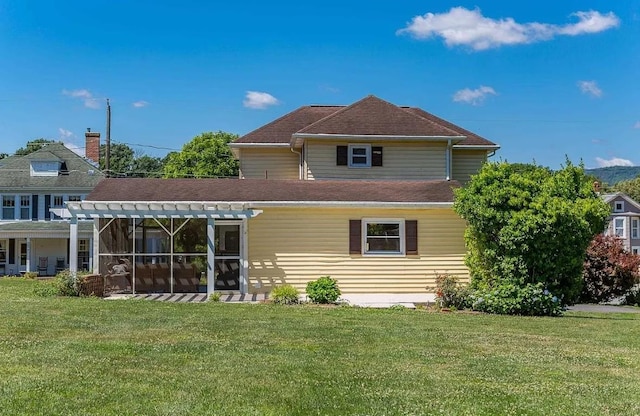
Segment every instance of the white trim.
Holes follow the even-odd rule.
[[[304,139],[308,138],[321,139],[332,139],[343,138],[351,140],[386,140],[390,139],[407,140],[413,140],[422,141],[426,140],[431,141],[460,140],[464,139],[468,136],[419,136],[397,135],[362,135],[340,134],[322,134],[300,133],[295,133],[291,136],[295,139]]]
[[[232,148],[241,148],[243,147],[252,148],[279,147],[285,147],[289,148],[291,147],[289,143],[239,143],[235,142],[233,143],[229,143],[228,146]]]
[[[631,217],[631,238],[634,239],[640,239],[640,218],[638,217]]]
[[[455,144],[451,147],[455,150],[455,149],[480,150],[496,150],[501,148],[501,146],[497,144],[493,145],[463,145]]]
[[[618,213],[624,212],[625,210],[624,204],[624,200],[620,201],[614,201],[613,206],[614,204],[613,211],[613,212]]]
[[[405,237],[405,222],[404,218],[363,218],[361,221],[361,252],[363,256],[401,257],[406,256]],[[399,224],[399,246],[400,250],[399,252],[377,251],[369,251],[367,248],[367,225],[371,223],[384,224]]]

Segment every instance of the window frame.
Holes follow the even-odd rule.
[[[632,217],[631,220],[631,238],[634,239],[640,239],[640,218],[638,217]]]
[[[16,194],[3,194],[1,200],[2,209],[1,218],[3,220],[16,220]],[[13,213],[10,217],[5,216],[5,210],[11,209]],[[5,201],[11,201],[12,205],[5,205]]]
[[[624,201],[614,201],[614,212],[624,212],[624,205],[625,207]],[[620,208],[618,208],[618,204],[620,204]]]
[[[24,195],[19,195],[19,214],[20,220],[30,220],[32,219],[31,215],[32,211],[31,195],[26,195],[22,194]],[[27,216],[23,215],[23,209],[27,209],[26,215]],[[24,203],[26,200],[26,206]]]
[[[627,231],[626,233],[627,225],[627,218],[625,217],[614,217],[613,220],[613,235],[618,238],[626,238],[627,236]],[[621,227],[618,227],[616,223],[619,219],[622,223]],[[617,230],[621,228],[622,230],[622,234],[620,235],[617,234]]]
[[[640,246],[632,246],[631,249],[631,253],[636,255],[640,255]]]
[[[361,254],[364,256],[391,257],[402,257],[406,256],[406,227],[404,218],[363,218],[361,221]],[[399,239],[399,251],[376,251],[368,250],[368,238],[367,229],[369,224],[397,224],[399,228],[399,234],[397,238]]]
[[[348,144],[348,168],[371,168],[372,156],[371,144]],[[365,163],[354,163],[353,160],[354,156],[357,157],[365,157],[366,159]],[[354,155],[354,149],[365,149],[365,155],[358,154]]]

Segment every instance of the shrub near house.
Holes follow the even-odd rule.
[[[506,162],[486,163],[481,170],[466,187],[456,190],[454,209],[469,223],[464,237],[469,251],[465,261],[470,270],[472,288],[488,292],[497,290],[501,297],[525,297],[521,291],[546,290],[563,304],[569,304],[576,300],[581,291],[583,262],[586,249],[593,237],[602,231],[610,209],[593,191],[591,182],[582,168],[567,161],[566,166],[557,171],[531,164],[511,164]]]

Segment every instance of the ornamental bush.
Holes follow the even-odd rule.
[[[335,303],[340,296],[341,292],[338,286],[337,280],[333,279],[329,276],[323,276],[316,280],[308,282],[306,289],[306,293],[310,301],[322,304]]]
[[[560,316],[565,309],[561,303],[560,299],[547,290],[542,283],[531,284],[527,284],[521,287],[510,283],[506,283],[491,289],[478,289],[471,296],[472,306],[473,310],[489,313],[498,314],[533,316]]]
[[[278,286],[273,287],[270,296],[271,300],[276,304],[288,305],[295,304],[299,303],[299,293],[297,289],[293,286],[289,284]]]
[[[640,256],[627,252],[621,240],[613,236],[598,235],[594,239],[587,250],[583,271],[583,286],[581,294],[581,301],[597,303],[606,302],[624,295],[629,292],[635,283],[640,283]]]
[[[465,309],[471,307],[469,288],[465,285],[461,284],[456,276],[445,273],[436,273],[436,286],[435,290],[436,294],[436,306],[439,308],[444,308]],[[427,288],[428,290],[433,288]]]
[[[464,188],[455,189],[454,209],[468,224],[464,235],[468,250],[465,261],[471,273],[471,288],[487,290],[498,288],[507,283],[522,288],[540,283],[558,297],[563,304],[569,304],[577,299],[581,292],[583,263],[586,250],[594,236],[603,230],[611,208],[592,190],[592,182],[585,174],[582,166],[574,166],[567,159],[566,166],[557,171],[532,164],[512,164],[505,162],[486,163]]]

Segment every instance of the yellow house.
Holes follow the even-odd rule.
[[[349,106],[304,106],[238,139],[231,146],[240,163],[239,179],[104,179],[84,201],[69,203],[72,235],[78,218],[94,218],[94,265],[120,289],[135,292],[191,293],[199,290],[250,293],[268,293],[274,285],[291,284],[303,292],[307,282],[327,274],[337,279],[344,295],[394,296],[409,301],[425,300],[437,272],[448,272],[467,279],[468,272],[463,262],[465,222],[452,211],[453,188],[463,185],[500,146],[418,108],[399,107],[371,95]]]

